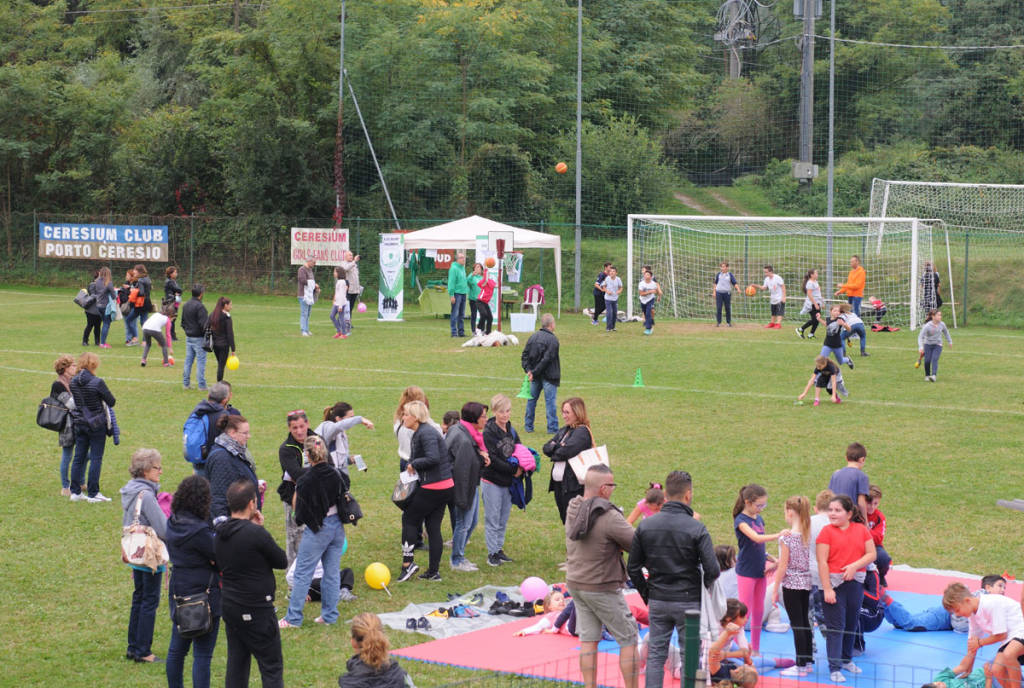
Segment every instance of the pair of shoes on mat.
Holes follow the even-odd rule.
[[[406,620],[406,629],[413,631],[423,631],[430,630],[431,626],[429,621],[424,617],[422,616],[418,618],[419,619],[411,617]]]

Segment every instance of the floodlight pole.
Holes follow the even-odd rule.
[[[344,78],[345,30],[346,0],[341,0],[339,59],[338,104],[335,156],[334,164],[336,203],[334,215],[334,228],[340,228],[343,222],[345,200],[343,157],[344,152],[343,125]]]
[[[582,44],[583,0],[578,0],[577,15],[577,91],[576,114],[576,146],[575,169],[575,225],[574,286],[574,309],[579,313],[581,304],[581,178],[582,150],[581,146],[582,114]]]
[[[830,37],[828,113],[827,211],[828,218],[834,217],[834,158],[835,90],[835,43],[836,21],[836,0],[830,0]],[[830,295],[833,291],[833,228],[830,220],[828,224],[827,241],[826,272],[826,293]]]

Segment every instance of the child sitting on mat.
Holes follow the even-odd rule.
[[[955,581],[945,588],[942,600],[943,606],[947,611],[969,618],[969,632],[967,644],[967,654],[953,670],[954,675],[963,675],[971,672],[978,649],[986,645],[998,644],[999,648],[991,667],[991,675],[986,671],[986,686],[994,677],[1001,686],[1008,688],[1020,685],[1021,677],[1020,661],[1024,654],[1024,614],[1019,603],[1003,595],[987,594],[975,598],[964,584]]]
[[[576,614],[574,601],[570,599],[566,601],[565,595],[560,590],[552,590],[542,600],[543,615],[537,622],[514,633],[514,637],[520,637],[545,633],[560,633],[564,628],[567,633],[573,636],[578,636],[576,629]],[[649,615],[645,608],[630,604],[629,608],[635,621],[643,625],[649,625]],[[612,641],[613,637],[602,627],[602,640]]]

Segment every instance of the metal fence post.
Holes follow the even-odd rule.
[[[194,213],[190,213],[190,223],[189,246],[189,272],[191,279],[191,281],[194,285],[197,281],[194,268]]]
[[[271,294],[274,292],[275,281],[275,251],[276,239],[272,231],[270,239],[271,240],[270,251],[271,256],[270,263],[269,288]]]
[[[32,243],[33,247],[33,273],[38,272],[38,263],[37,265],[38,257],[38,224],[36,210],[33,208],[33,214],[32,235],[33,239]]]
[[[545,250],[540,252],[539,273],[538,283],[543,284],[544,256]],[[539,231],[544,234],[545,228],[545,221],[542,219],[539,224]]]
[[[962,297],[963,319],[964,326],[967,326],[968,316],[968,273],[969,251],[969,229],[965,229],[965,253],[963,279]]]
[[[684,661],[682,685],[686,688],[696,688],[696,676],[700,651],[700,610],[688,609],[685,614],[685,622],[684,633],[685,637],[684,650]]]

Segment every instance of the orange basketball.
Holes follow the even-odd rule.
[[[496,261],[494,257],[487,257],[485,260],[485,266],[488,268],[492,268],[496,265]]]
[[[564,162],[558,162],[555,167],[556,172],[560,174],[564,174],[567,172],[568,168],[567,164]]]
[[[753,296],[757,293],[757,288],[753,285],[749,285],[746,289],[745,292],[747,296]]]

